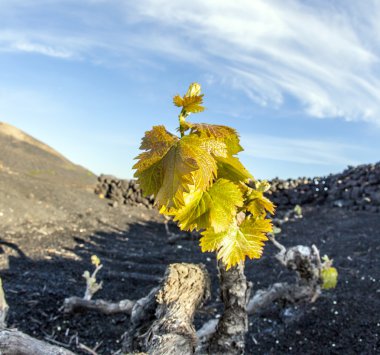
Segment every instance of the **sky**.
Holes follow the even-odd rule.
[[[348,166],[380,161],[380,9],[380,0],[194,0],[190,1],[148,0],[0,0],[0,120],[15,126],[53,147],[72,161],[85,167],[97,174],[106,173],[122,178],[132,178],[134,157],[138,155],[141,136],[154,125],[163,124],[173,133],[178,125],[179,110],[172,103],[172,96],[186,92],[190,82],[201,83],[206,111],[188,118],[193,121],[227,125],[238,129],[244,151],[239,155],[242,161],[256,178],[320,176],[341,171]]]

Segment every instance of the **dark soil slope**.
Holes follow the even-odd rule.
[[[37,233],[9,235],[5,235],[0,243],[3,253],[0,257],[0,271],[10,307],[9,325],[41,339],[66,344],[76,353],[83,354],[77,347],[78,342],[97,349],[97,354],[111,355],[119,349],[123,335],[129,326],[129,317],[124,315],[106,316],[95,313],[64,315],[60,309],[64,298],[74,295],[83,296],[85,285],[82,275],[84,270],[91,270],[90,257],[94,254],[99,256],[104,266],[99,275],[105,286],[95,297],[116,301],[126,298],[137,299],[145,295],[159,282],[168,264],[175,262],[201,262],[205,264],[212,277],[212,299],[196,317],[196,325],[207,319],[214,317],[221,312],[214,254],[201,254],[196,237],[185,235],[175,243],[169,243],[164,226],[154,211],[138,207],[127,206],[120,209],[126,212],[119,216],[118,223],[100,231],[91,232],[84,227],[76,231],[67,230],[46,235]],[[316,244],[322,253],[331,256],[339,272],[339,281],[336,289],[326,291],[315,303],[297,307],[280,304],[275,305],[263,314],[250,317],[246,354],[376,354],[380,349],[379,335],[380,281],[380,220],[376,214],[315,207],[305,213],[305,218],[283,224],[282,232],[277,239],[287,247],[299,244],[309,245]],[[274,258],[275,248],[267,243],[262,259],[246,262],[247,278],[253,282],[253,292],[277,282],[294,281],[294,275],[284,270]]]
[[[9,227],[13,228],[26,224],[36,225],[64,221],[71,217],[73,212],[78,213],[85,212],[96,200],[92,193],[96,180],[96,176],[82,167],[72,163],[50,147],[8,124],[0,122],[0,226],[3,230]]]
[[[65,346],[80,354],[86,354],[78,347],[81,343],[96,350],[98,354],[120,354],[122,338],[129,326],[129,317],[125,315],[106,316],[95,313],[64,315],[61,309],[64,298],[70,296],[83,296],[85,285],[82,271],[91,269],[90,258],[94,253],[99,256],[104,266],[98,275],[105,287],[94,297],[117,301],[126,298],[137,299],[145,295],[158,284],[168,264],[175,262],[203,262],[210,272],[212,283],[212,298],[203,310],[197,314],[195,321],[197,328],[206,320],[221,314],[214,254],[200,252],[197,234],[180,233],[171,223],[170,231],[181,235],[177,242],[169,241],[162,218],[155,210],[141,206],[124,205],[129,193],[141,196],[135,183],[122,184],[112,180],[100,179],[100,186],[105,185],[105,197],[122,197],[116,208],[108,205],[118,200],[101,199],[93,192],[97,179],[85,169],[73,164],[49,147],[9,125],[0,124],[0,272],[10,309],[8,325],[40,339]],[[302,206],[305,217],[284,223],[277,240],[287,247],[299,244],[318,246],[322,255],[326,254],[330,256],[339,272],[338,288],[326,292],[314,303],[296,307],[285,304],[275,304],[263,314],[250,317],[246,354],[377,354],[380,350],[380,219],[377,201],[379,164],[348,171],[343,191],[334,193],[334,199],[353,201],[346,209],[343,204],[329,203],[328,199],[312,201]],[[247,278],[253,283],[253,291],[267,287],[276,282],[294,282],[294,275],[281,267],[274,257],[276,249],[267,242],[263,258],[246,263]],[[297,191],[278,194],[279,202],[285,193],[289,201]],[[364,200],[363,205],[354,201],[356,193]],[[316,190],[315,186],[307,185],[302,191]]]

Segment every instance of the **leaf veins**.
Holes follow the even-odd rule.
[[[174,221],[178,221],[179,225],[182,230],[198,230],[202,229],[213,228],[215,232],[220,232],[227,229],[232,222],[237,213],[237,207],[243,206],[243,199],[242,194],[238,186],[231,182],[224,179],[219,179],[205,192],[197,190],[191,193],[186,198],[186,205],[177,211],[173,211],[170,214],[174,216]]]
[[[216,233],[212,230],[208,229],[202,233],[202,237],[200,241],[200,245],[203,252],[210,251],[217,251],[217,258],[222,260],[225,265],[227,270],[232,267],[245,260],[245,257],[254,258],[260,258],[263,250],[264,243],[267,239],[266,234],[272,231],[272,225],[270,219],[259,219],[249,218],[244,220],[240,226],[235,223],[231,224],[229,229],[220,233]]]

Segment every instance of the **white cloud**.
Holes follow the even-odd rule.
[[[42,28],[24,28],[9,24],[6,30],[0,31],[0,49],[31,52],[66,59],[88,58],[97,63],[107,63],[117,61],[149,60],[146,50],[155,55],[160,54],[171,60],[184,61],[207,72],[215,85],[229,83],[234,89],[239,89],[258,104],[279,107],[287,103],[288,95],[296,100],[307,114],[316,117],[340,117],[350,120],[362,120],[380,123],[380,27],[378,19],[380,15],[380,2],[375,0],[359,1],[336,0],[331,2],[291,0],[200,0],[184,1],[158,0],[122,1],[84,0],[78,12],[72,0],[61,1],[59,7],[53,0],[36,0],[31,8],[21,1],[9,2],[7,6],[2,5],[2,12],[17,14],[26,18],[40,6],[41,12],[58,8],[54,13],[61,15],[60,21],[66,23],[67,28],[52,25]],[[66,6],[65,11],[60,8]]]
[[[357,160],[354,158],[362,153],[369,153],[367,148],[363,148],[357,145],[340,143],[325,140],[290,138],[286,138],[264,135],[242,135],[241,139],[242,145],[245,149],[242,155],[254,157],[293,163],[312,165],[338,166],[357,165],[360,163],[360,159]]]
[[[200,51],[209,60],[209,64],[234,83],[234,87],[239,87],[251,98],[262,104],[281,105],[284,100],[284,95],[291,95],[301,103],[308,114],[317,117],[343,117],[349,120],[360,119],[380,123],[380,104],[379,27],[377,19],[380,12],[380,3],[368,1],[368,6],[354,5],[358,2],[311,2],[307,5],[301,1],[251,0],[239,0],[232,2],[227,0],[191,1],[150,0],[137,3],[139,15],[157,22],[166,28],[172,28],[174,35],[190,38],[194,49]],[[358,17],[366,18],[364,27]],[[214,66],[215,61],[220,63]]]
[[[20,42],[12,43],[12,49],[25,52],[32,52],[54,57],[66,59],[73,57],[73,54],[69,51],[68,51],[61,49],[57,49],[50,46],[22,41],[23,42]]]

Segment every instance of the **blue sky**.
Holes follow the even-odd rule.
[[[194,0],[190,1],[148,0],[131,1],[113,0],[0,0],[0,120],[16,126],[55,148],[74,162],[85,166],[96,173],[108,173],[127,178],[132,177],[133,157],[137,156],[141,136],[153,125],[165,124],[170,131],[176,129],[178,110],[172,104],[172,95],[185,93],[189,84],[196,81],[202,85],[207,111],[189,118],[194,121],[230,125],[239,131],[245,151],[241,155],[241,160],[256,177],[262,178],[324,175],[343,170],[346,166],[380,161],[380,2],[375,0],[305,1],[286,0]]]

